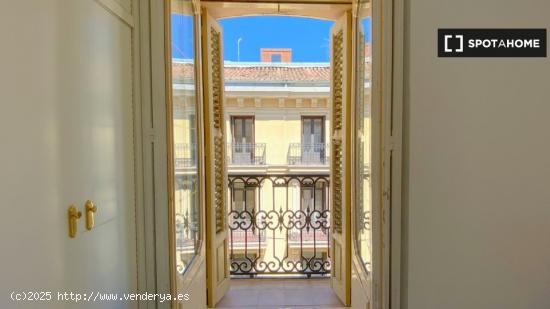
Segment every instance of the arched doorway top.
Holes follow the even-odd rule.
[[[212,17],[216,19],[221,19],[237,17],[256,16],[271,16],[278,15],[310,18],[334,21],[346,11],[352,9],[352,3],[349,1],[342,1],[339,0],[325,3],[319,1],[308,3],[310,1],[301,1],[304,3],[295,3],[281,2],[277,3],[269,2],[229,2],[207,1],[200,2],[202,7],[207,8]]]

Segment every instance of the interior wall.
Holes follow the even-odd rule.
[[[542,309],[550,308],[550,162],[550,120],[550,91],[550,61],[546,58],[437,58],[437,28],[456,27],[550,28],[550,3],[546,0],[462,0],[420,0],[406,1],[405,42],[405,131],[404,235],[405,263],[403,308],[415,309],[492,308],[516,308]]]
[[[0,36],[2,43],[0,54],[0,139],[0,190],[2,215],[0,219],[1,259],[0,308],[97,308],[98,303],[86,302],[57,301],[57,292],[96,292],[117,293],[137,291],[134,170],[133,117],[133,66],[131,13],[125,9],[131,7],[130,0],[116,2],[85,0],[35,0],[31,1],[0,1]],[[31,292],[52,292],[52,301],[16,302],[11,300],[11,292]],[[67,209],[72,203],[83,213],[78,222],[78,232],[74,240],[68,237]],[[92,199],[98,206],[92,231],[85,230],[84,201]],[[115,302],[101,303],[102,308],[136,308],[137,302]],[[114,14],[112,8],[131,19],[127,20]]]

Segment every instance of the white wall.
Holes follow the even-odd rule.
[[[408,252],[405,281],[404,308],[414,309],[493,308],[511,308],[548,309],[550,305],[550,59],[523,58],[483,59],[437,58],[437,27],[535,27],[550,28],[550,2],[546,0],[461,0],[418,0],[407,2],[406,16],[405,127],[405,232],[404,245]]]
[[[11,302],[11,291],[52,291],[55,300],[58,292],[135,292],[137,281],[136,259],[132,90],[132,28],[94,0],[45,0],[17,1],[0,1],[0,141],[0,237],[1,241],[0,276],[0,308],[98,308],[98,303],[44,302]],[[67,235],[67,209],[72,202],[80,211],[88,198],[97,203],[96,226],[90,232],[84,229],[84,215],[78,222],[79,234],[72,240]],[[102,308],[117,308],[136,307],[136,303],[111,302],[100,304]]]

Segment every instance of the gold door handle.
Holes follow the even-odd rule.
[[[71,205],[68,210],[68,217],[69,237],[73,239],[76,235],[77,231],[77,221],[80,217],[81,219],[82,213],[78,211],[74,205]]]
[[[87,230],[91,230],[94,226],[94,215],[97,210],[97,207],[91,200],[87,200],[85,204],[86,220],[86,228]]]

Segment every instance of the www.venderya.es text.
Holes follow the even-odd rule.
[[[80,292],[66,291],[62,292],[42,291],[13,291],[10,295],[11,300],[17,302],[45,302],[49,301],[70,302],[78,303],[79,302],[102,302],[125,301],[151,301],[163,303],[163,302],[178,301],[189,301],[190,297],[189,293],[172,295],[173,294],[151,293],[113,293],[93,291],[87,292]]]

